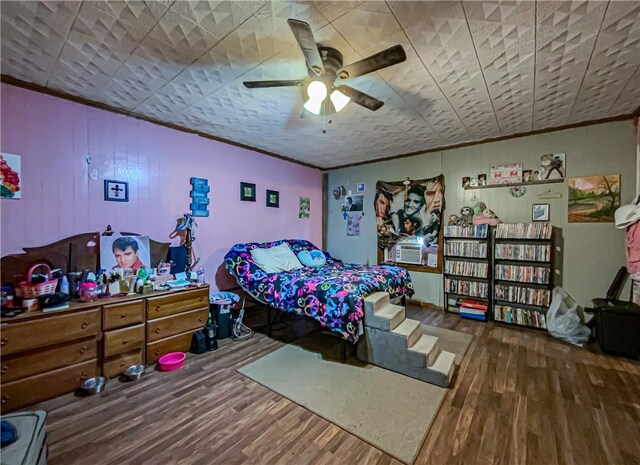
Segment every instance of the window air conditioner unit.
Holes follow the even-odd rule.
[[[422,265],[422,244],[396,244],[396,262],[401,263]]]

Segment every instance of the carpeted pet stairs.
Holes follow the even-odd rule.
[[[438,346],[438,338],[423,333],[421,325],[418,321],[405,318],[405,307],[391,304],[387,293],[377,292],[365,298],[364,334],[360,338],[357,350],[357,355],[360,360],[420,380],[443,387],[447,387],[452,379],[455,369],[455,355],[449,352],[441,351]]]

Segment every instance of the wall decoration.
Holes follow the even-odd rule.
[[[611,175],[604,175],[569,178],[569,193],[568,220],[570,223],[581,222],[614,222],[614,211],[620,207],[620,203],[621,181],[620,174],[613,174]]]
[[[340,186],[339,186],[333,190],[333,195],[336,200],[338,200],[346,195],[346,188],[342,185]]]
[[[358,183],[357,186],[357,192],[365,192],[366,188],[366,184],[364,183]]]
[[[247,201],[256,202],[256,185],[252,183],[240,182],[240,201]]]
[[[512,163],[510,164],[506,164],[493,166],[490,173],[489,184],[509,184],[521,182],[523,167],[522,163]]]
[[[477,175],[477,184],[478,186],[482,186],[487,185],[487,177],[486,173],[481,174]]]
[[[193,177],[189,179],[193,189],[190,192],[191,201],[190,208],[194,217],[208,217],[209,215],[208,206],[210,202],[208,195],[210,191],[210,187],[207,179]]]
[[[548,222],[550,219],[550,204],[532,204],[532,222]]]
[[[346,201],[342,208],[346,211],[353,212],[364,212],[364,195],[350,195],[346,197]]]
[[[362,213],[358,212],[349,214],[347,221],[347,236],[361,236],[361,227]]]
[[[478,177],[476,176],[472,176],[470,179],[470,187],[478,187]]]
[[[509,188],[509,192],[512,197],[517,198],[524,196],[527,190],[525,186],[513,186]]]
[[[21,199],[21,159],[20,155],[7,153],[0,153],[0,178],[1,184],[0,189],[1,193],[0,198],[16,199]]]
[[[308,219],[310,216],[310,198],[303,197],[299,197],[299,218],[303,218]]]
[[[522,181],[525,182],[530,182],[532,179],[532,170],[528,169],[530,170],[523,170],[523,176]]]
[[[556,179],[565,179],[565,153],[554,153],[552,154],[546,154],[541,156],[541,167],[540,178],[541,180]]]
[[[153,266],[157,264],[151,264],[149,236],[129,236],[113,235],[111,236],[102,236],[100,239],[100,268],[107,270],[111,270],[117,268],[136,270],[143,266]]]
[[[279,208],[279,193],[278,191],[270,190],[266,190],[266,206],[269,207]]]
[[[128,182],[122,181],[104,179],[104,200],[109,201],[128,202],[129,198],[128,191]]]
[[[435,263],[435,268],[441,265],[437,257],[439,249],[442,211],[444,207],[444,176],[440,175],[432,178],[411,181],[406,185],[402,182],[388,182],[378,181],[376,185],[376,193],[374,201],[379,249],[383,251],[385,261],[395,261],[397,244],[406,242],[422,244],[422,264]],[[429,256],[434,254],[436,258]]]
[[[470,187],[470,183],[471,179],[470,177],[462,177],[462,185],[463,189],[469,187]]]

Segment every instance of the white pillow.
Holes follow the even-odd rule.
[[[287,243],[283,243],[268,249],[260,248],[252,249],[250,252],[255,264],[267,273],[276,273],[293,270],[293,269],[302,268],[302,265]]]

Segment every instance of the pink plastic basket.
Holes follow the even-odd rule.
[[[29,270],[26,277],[26,281],[21,282],[20,286],[22,297],[28,299],[40,296],[54,293],[57,286],[58,280],[56,279],[51,279],[51,268],[46,264],[40,263],[32,266]],[[32,276],[35,270],[40,267],[46,268],[47,281],[39,284],[31,284]]]
[[[158,360],[159,366],[161,371],[173,371],[178,369],[182,367],[186,358],[186,354],[182,352],[173,352],[163,356]]]

